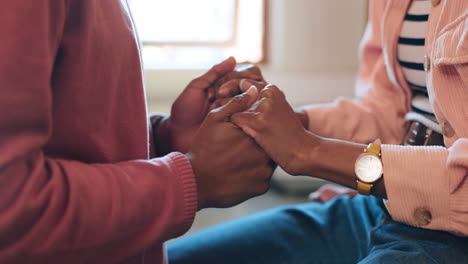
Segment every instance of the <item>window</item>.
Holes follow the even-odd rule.
[[[263,58],[264,24],[265,0],[259,0],[131,0],[130,4],[140,39],[143,44],[143,59],[146,67],[168,69],[174,68],[178,69],[185,68],[206,68],[233,54],[240,62],[260,62]]]

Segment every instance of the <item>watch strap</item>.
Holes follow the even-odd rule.
[[[381,150],[381,141],[382,140],[378,139],[377,140],[367,146],[369,147],[366,148],[366,152],[375,154],[380,156]]]
[[[371,193],[371,189],[372,191],[373,184],[362,182],[358,180],[357,183],[357,190],[359,194],[364,195],[365,195],[369,196]]]

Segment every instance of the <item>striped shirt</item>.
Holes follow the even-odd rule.
[[[425,43],[429,13],[432,6],[430,0],[413,0],[404,20],[398,43],[398,59],[407,82],[413,93],[412,108],[412,112],[409,116],[418,118],[409,118],[412,119],[426,119],[424,123],[428,121],[437,122],[431,105],[429,101],[426,85],[426,73],[424,69]]]

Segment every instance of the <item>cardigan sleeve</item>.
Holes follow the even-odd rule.
[[[458,139],[450,148],[431,146],[418,147],[412,146],[382,145],[382,156],[384,167],[384,178],[388,197],[387,208],[394,220],[406,223],[415,226],[431,229],[448,231],[459,235],[468,236],[468,182],[467,178],[468,166],[468,139]],[[421,212],[426,215],[421,216]],[[424,217],[429,219],[420,219]]]
[[[459,5],[466,5],[465,1],[452,1],[450,6],[456,10],[465,10],[460,17],[447,25],[434,41],[432,57],[433,61],[428,77],[434,98],[434,106],[438,113],[439,122],[446,125],[448,121],[454,132],[450,137],[445,137],[445,142],[448,148],[440,147],[417,147],[384,145],[382,149],[382,157],[385,168],[384,172],[388,198],[387,208],[395,220],[430,229],[449,231],[459,235],[468,236],[468,108],[466,104],[468,100],[468,24],[466,8],[455,8]],[[421,211],[428,219],[421,221]]]
[[[93,164],[47,156],[44,148],[52,134],[52,115],[53,101],[50,81],[67,11],[66,1],[56,0],[40,0],[34,1],[16,0],[3,2],[0,11],[0,65],[0,241],[0,263],[111,263],[118,262],[142,250],[149,245],[157,244],[184,233],[192,223],[197,207],[196,183],[190,163],[182,153],[173,153],[161,158],[149,160],[133,160],[110,164]]]

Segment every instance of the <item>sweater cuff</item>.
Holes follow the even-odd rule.
[[[183,197],[182,224],[181,230],[185,233],[191,226],[194,220],[195,215],[198,208],[198,200],[196,180],[190,163],[186,156],[181,153],[174,152],[165,156],[172,160],[172,166],[176,174]]]
[[[382,145],[382,159],[384,167],[384,178],[388,201],[386,205],[389,212],[394,220],[414,226],[430,229],[443,230],[447,230],[448,218],[450,214],[449,209],[449,172],[446,165],[448,150],[442,147],[432,146],[412,146]]]

